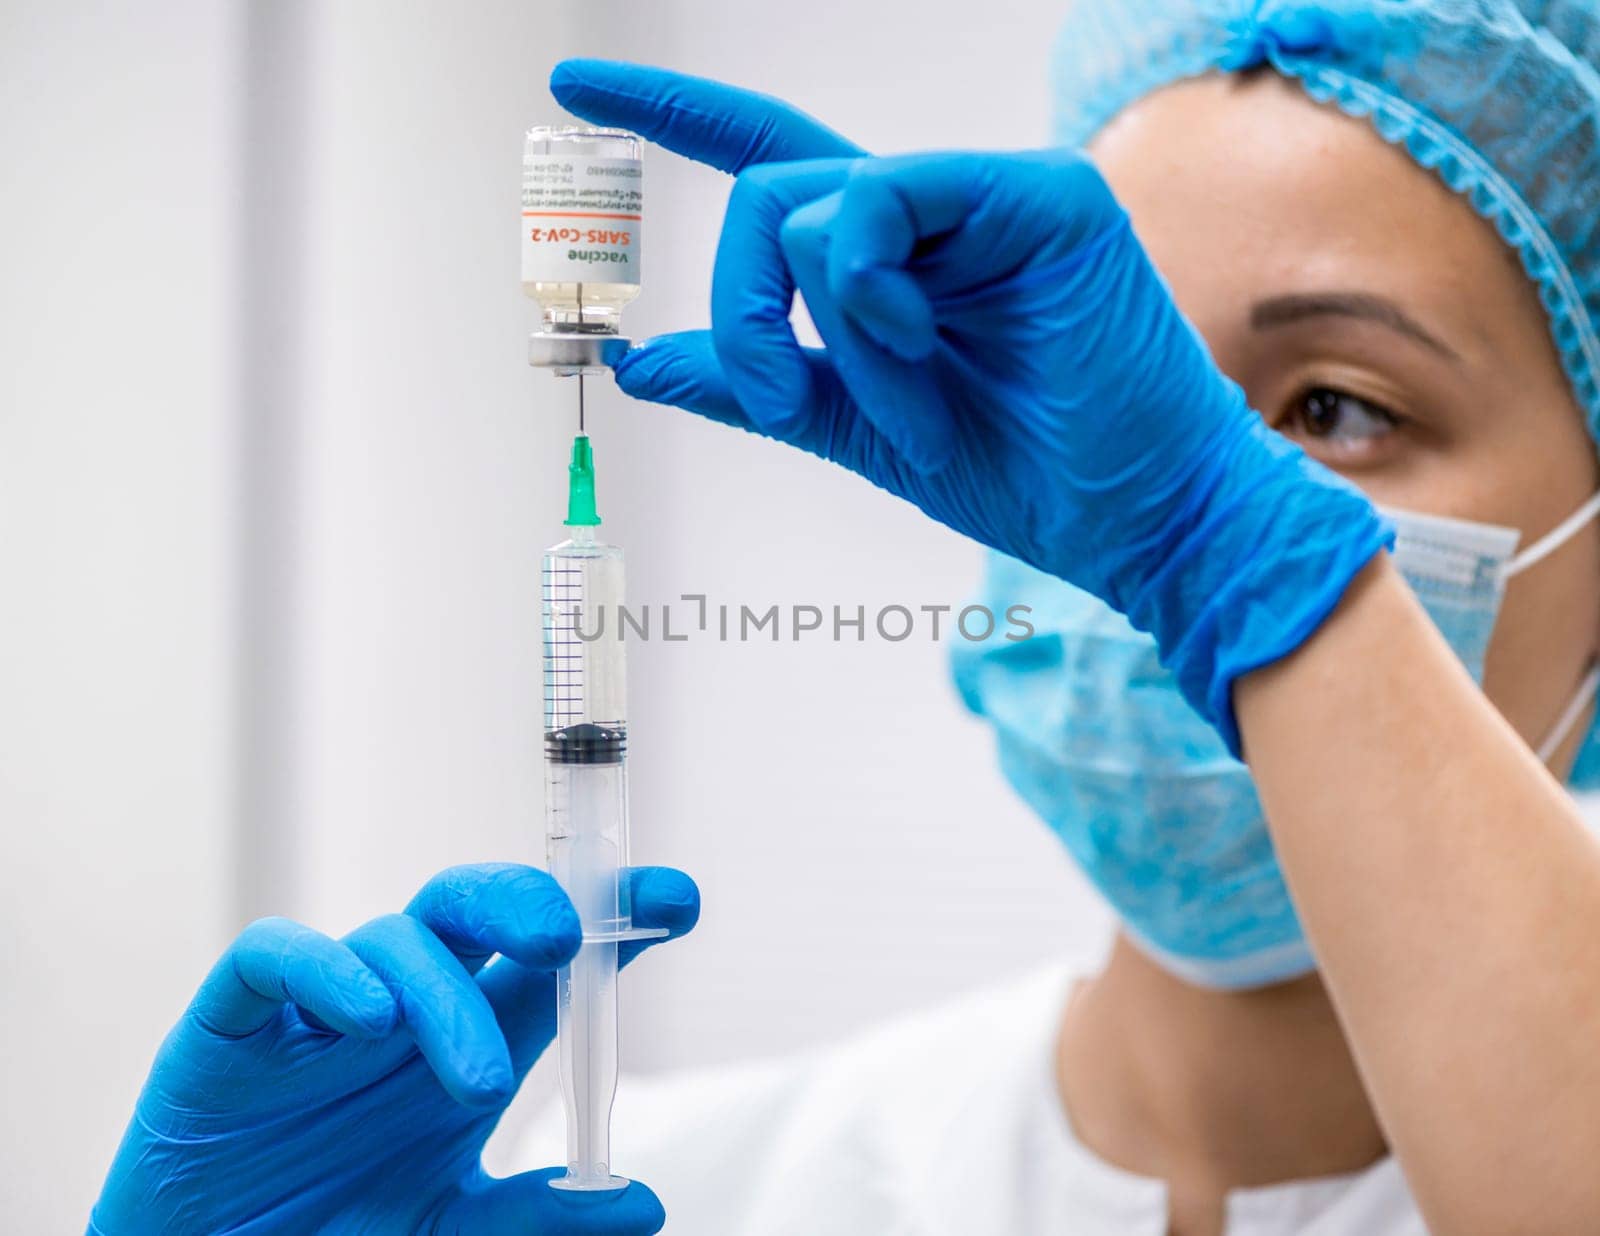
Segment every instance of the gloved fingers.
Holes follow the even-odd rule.
[[[931,163],[924,156],[913,162],[900,159],[868,160],[856,166],[835,201],[815,211],[813,226],[826,226],[828,237],[825,256],[827,286],[843,313],[879,346],[906,361],[921,362],[930,357],[938,342],[934,312],[928,297],[907,267],[923,242],[956,229],[969,215],[977,187],[969,164],[963,176],[953,164]],[[975,273],[985,279],[992,276],[993,266],[986,262]]]
[[[398,1003],[400,1020],[443,1087],[455,1100],[469,1107],[493,1107],[509,1100],[515,1085],[507,1046],[490,1005],[476,983],[446,946],[415,917],[394,913],[371,921],[346,937],[348,947],[380,976]]]
[[[550,973],[532,969],[503,957],[484,969],[476,978],[497,1019],[510,1052],[514,1072],[519,1079],[547,1047],[555,1032],[555,979]],[[627,871],[634,926],[667,928],[670,934],[660,940],[623,942],[618,948],[618,967],[624,966],[649,946],[680,937],[692,929],[698,918],[700,905],[698,888],[686,874],[669,868],[643,867]]]
[[[206,977],[188,1012],[203,1029],[224,1037],[246,1037],[268,1024],[288,1001],[332,1030],[359,1038],[379,1038],[393,1030],[397,1015],[396,1003],[383,981],[347,945],[285,918],[265,918],[248,925]]]
[[[625,877],[629,882],[633,924],[638,928],[668,928],[668,936],[652,940],[622,942],[618,950],[619,967],[625,966],[642,952],[655,945],[679,938],[694,929],[700,913],[700,895],[697,885],[688,875],[675,869],[662,867],[641,867],[628,870]]]
[[[795,287],[779,238],[786,218],[797,206],[834,191],[849,173],[850,160],[820,160],[803,163],[763,165],[740,175],[731,194],[716,255],[711,292],[712,336],[722,368],[736,399],[753,422],[765,432],[786,440],[804,428],[812,402],[810,371],[790,323]]]
[[[547,872],[520,864],[476,864],[449,868],[430,879],[409,904],[405,912],[423,923],[456,956],[468,973],[475,973],[497,951],[535,969],[553,970],[566,963],[578,949],[581,936],[579,918],[566,895]]]
[[[681,155],[734,174],[761,163],[863,155],[865,151],[788,103],[766,95],[661,68],[599,59],[568,59],[556,65],[549,80],[552,94],[565,109],[591,122],[629,129]]]
[[[478,973],[475,980],[499,1024],[508,1052],[514,1078],[518,1084],[556,1035],[556,1007],[557,975],[548,971],[530,969],[506,957],[499,957]]]
[[[650,1236],[664,1226],[665,1212],[657,1196],[646,1186],[636,1180],[617,1190],[587,1191],[553,1189],[548,1182],[565,1176],[566,1168],[546,1168],[502,1179],[484,1177],[459,1189],[429,1226],[430,1231],[453,1236],[525,1236],[529,1233],[559,1233],[572,1236]]]
[[[619,388],[633,398],[680,407],[715,421],[769,437],[773,436],[752,422],[734,396],[709,331],[689,331],[655,337],[628,352],[616,366],[614,375]],[[786,438],[790,444],[859,471],[864,457],[880,452],[875,429],[860,420],[824,349],[802,348],[802,358],[808,368],[815,401],[811,422]]]
[[[794,210],[784,224],[782,239],[786,259],[839,377],[851,395],[856,417],[864,418],[908,467],[925,474],[940,470],[955,452],[956,420],[939,387],[937,371],[923,361],[905,361],[879,344],[846,315],[829,285],[828,268],[833,231],[844,196],[836,192]],[[887,476],[874,476],[880,485],[890,483]],[[859,439],[860,427],[852,427]]]
[[[655,337],[628,351],[614,367],[614,377],[619,389],[635,399],[676,406],[719,422],[754,432],[760,432],[740,406],[725,375],[708,330],[677,332]]]
[[[1120,224],[1125,215],[1096,167],[1076,150],[1054,148],[1012,153],[931,152],[873,159],[858,163],[845,187],[830,254],[829,282],[847,303],[848,311],[869,327],[884,283],[879,271],[905,269],[925,298],[933,300],[995,285],[1025,269],[1044,270]],[[848,292],[859,281],[863,292],[858,303],[848,301]]]

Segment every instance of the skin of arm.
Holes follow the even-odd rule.
[[[1362,573],[1330,620],[1296,654],[1239,681],[1234,699],[1247,754],[1293,896],[1380,1119],[1429,1222],[1439,1232],[1576,1231],[1600,1228],[1600,1008],[1600,850],[1568,796],[1472,682],[1385,555]]]

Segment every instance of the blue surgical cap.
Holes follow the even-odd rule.
[[[1600,7],[1596,0],[1074,0],[1054,56],[1055,139],[1063,145],[1082,146],[1124,107],[1164,85],[1203,74],[1268,66],[1304,87],[1313,99],[1365,120],[1470,203],[1518,254],[1548,313],[1555,345],[1593,436],[1600,443]],[[1597,713],[1570,779],[1579,788],[1600,788],[1600,718]]]
[[[1404,149],[1469,202],[1517,252],[1548,313],[1555,343],[1592,433],[1600,439],[1600,0],[1085,0],[1074,0],[1055,53],[1056,141],[1081,146],[1124,107],[1161,86],[1216,70],[1237,71],[1265,65],[1300,83],[1312,98],[1369,120],[1384,139]]]

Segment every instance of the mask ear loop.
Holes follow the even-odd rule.
[[[1548,533],[1512,559],[1503,570],[1501,578],[1507,580],[1539,563],[1562,547],[1565,543],[1600,512],[1600,492],[1597,492],[1569,516]]]
[[[1502,571],[1501,582],[1505,581],[1541,562],[1559,549],[1600,512],[1600,492],[1597,492],[1552,530],[1510,561]],[[1542,763],[1547,763],[1566,740],[1579,718],[1600,692],[1600,663],[1588,671],[1573,697],[1535,752]]]
[[[1548,763],[1568,737],[1582,714],[1600,691],[1600,665],[1596,665],[1589,670],[1572,699],[1538,748],[1536,754],[1541,763]]]
[[[1521,553],[1514,556],[1500,568],[1498,581],[1502,588],[1506,581],[1538,564],[1561,548],[1579,531],[1600,513],[1600,491],[1597,491],[1560,523]],[[1566,740],[1584,712],[1600,693],[1600,663],[1591,665],[1574,694],[1535,752],[1542,763],[1547,763]]]

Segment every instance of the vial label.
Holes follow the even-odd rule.
[[[640,281],[640,236],[642,216],[642,165],[635,159],[577,157],[551,154],[525,157],[522,194],[522,282],[559,283],[586,282],[637,285]]]

